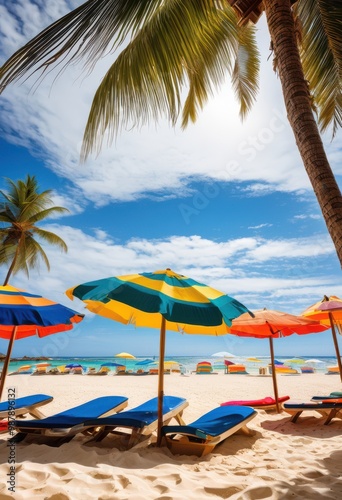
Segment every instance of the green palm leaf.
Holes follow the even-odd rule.
[[[0,227],[0,264],[10,265],[4,284],[7,284],[9,277],[22,269],[28,276],[30,268],[38,267],[42,259],[49,271],[50,265],[46,254],[37,238],[50,244],[58,246],[63,251],[67,251],[67,245],[58,235],[37,227],[36,223],[54,214],[67,212],[68,210],[62,207],[49,206],[52,202],[50,195],[53,191],[49,190],[40,193],[37,181],[34,176],[27,176],[26,180],[13,181],[7,178],[8,192],[0,192],[4,201],[0,204],[0,221],[5,227]]]
[[[301,24],[302,32],[301,57],[305,76],[309,84],[318,112],[318,122],[323,132],[332,124],[333,130],[333,136],[342,124],[342,53],[341,49],[342,45],[342,15],[341,3],[334,0],[302,0],[296,4],[296,13]]]

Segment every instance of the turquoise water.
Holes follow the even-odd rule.
[[[143,369],[148,370],[153,364],[139,366],[135,363],[147,359],[144,357],[138,357],[134,360],[126,359],[128,360],[111,357],[61,357],[57,358],[52,358],[48,361],[51,365],[48,370],[55,367],[72,363],[81,365],[86,370],[92,367],[98,370],[102,364],[117,363],[127,366],[127,370],[132,370]],[[219,372],[224,371],[224,367],[223,360],[210,356],[206,357],[202,356],[167,356],[164,360],[169,361],[173,360],[177,362],[188,370],[195,370],[198,362],[205,361],[209,361],[212,363],[214,370]],[[259,362],[249,361],[243,357],[230,358],[231,361],[238,364],[244,364],[248,372],[252,374],[259,372],[259,368],[265,366],[270,362],[270,358],[265,356],[259,356]],[[337,366],[337,361],[336,357],[316,356],[302,356],[301,360],[316,359],[322,361],[322,363],[310,363],[309,366],[313,366],[317,372],[325,373],[327,366]],[[10,362],[8,373],[15,371],[20,367],[26,365],[31,365],[33,370],[38,362],[24,361]],[[309,364],[305,363],[295,363],[287,361],[295,358],[295,356],[277,357],[276,359],[300,371],[300,366],[305,366]],[[158,357],[147,357],[147,358],[158,362]],[[115,373],[116,366],[109,367]],[[0,363],[0,370],[4,364]]]

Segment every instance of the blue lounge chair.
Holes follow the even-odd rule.
[[[45,417],[38,409],[39,407],[44,405],[52,401],[53,397],[48,395],[42,394],[29,395],[31,396],[22,397],[14,399],[8,399],[7,401],[0,403],[0,419],[7,418],[9,414],[9,410],[14,411],[16,416],[22,416],[26,414],[30,414],[32,416],[37,419]]]
[[[21,417],[28,414],[37,419],[44,418],[44,415],[37,409],[40,407],[52,401],[53,397],[48,395],[42,394],[38,394],[14,399],[9,398],[7,401],[0,403],[0,432],[8,432],[8,422],[17,417]]]
[[[104,416],[110,415],[116,412],[123,410],[127,405],[128,398],[121,396],[103,396],[95,399],[57,414],[38,420],[24,420],[26,421],[15,420],[14,427],[18,433],[15,437],[16,441],[18,442],[25,438],[28,434],[36,434],[51,438],[59,438],[61,443],[69,440],[79,432],[86,433],[87,429],[84,424],[86,420],[93,419]]]
[[[158,398],[154,398],[134,408],[124,411],[119,414],[104,418],[93,419],[85,421],[84,425],[87,427],[99,428],[91,440],[100,441],[110,433],[119,435],[124,437],[124,445],[126,449],[130,448],[139,442],[144,438],[151,436],[153,432],[157,430],[158,422]],[[188,406],[188,402],[183,398],[171,396],[163,396],[163,421],[166,425],[174,417],[178,423],[183,424],[182,415],[184,409]]]
[[[299,402],[285,403],[283,405],[285,411],[291,415],[290,421],[294,423],[298,420],[299,416],[305,411],[314,411],[318,412],[321,416],[325,417],[324,425],[328,425],[334,417],[342,418],[342,402],[335,402],[329,401],[329,397],[327,400],[319,400],[303,403]]]
[[[342,392],[338,391],[334,392],[332,392],[328,395],[322,396],[313,396],[311,399],[311,401],[315,401],[330,400],[341,399],[342,402]]]
[[[257,412],[252,408],[244,406],[221,406],[210,411],[195,421],[187,425],[173,426],[162,426],[162,433],[171,452],[175,454],[182,454],[202,456],[206,455],[211,452],[221,442],[234,433],[241,431],[247,435],[252,435],[255,433],[247,427],[247,423],[257,415]]]

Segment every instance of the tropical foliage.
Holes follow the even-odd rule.
[[[4,283],[6,285],[11,275],[23,270],[29,276],[29,269],[37,266],[42,259],[49,270],[50,268],[49,260],[39,241],[58,246],[63,251],[67,251],[67,246],[63,240],[54,233],[38,227],[37,223],[53,215],[69,212],[65,207],[52,206],[51,190],[40,192],[35,177],[27,175],[26,179],[15,182],[7,178],[8,191],[0,191],[2,199],[0,203],[0,254],[0,265],[8,265],[9,267]]]
[[[0,69],[0,89],[4,89],[8,84],[26,75],[28,71],[44,71],[58,64],[66,64],[83,59],[89,71],[106,52],[110,52],[114,60],[103,79],[94,97],[84,134],[82,153],[84,159],[93,151],[100,151],[104,137],[110,142],[122,127],[140,126],[165,116],[174,124],[181,118],[183,128],[195,120],[198,114],[215,90],[223,84],[227,75],[231,76],[233,88],[240,101],[240,116],[244,117],[256,100],[258,89],[259,55],[256,43],[256,28],[250,20],[256,22],[261,12],[265,10],[274,57],[274,68],[278,72],[288,118],[302,159],[342,266],[342,197],[324,150],[317,124],[322,132],[331,126],[333,136],[342,124],[342,2],[333,0],[131,0],[89,0],[48,27],[15,53]]]

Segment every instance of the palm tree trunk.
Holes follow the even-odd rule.
[[[310,97],[307,83],[304,77],[295,35],[295,29],[290,0],[264,0],[264,6],[273,48],[277,70],[281,82],[288,119],[293,131],[297,145],[307,173],[317,198],[327,227],[336,249],[337,254],[342,268],[342,199],[341,192],[329,164],[311,106]]]
[[[10,266],[3,284],[3,286],[6,286],[8,283],[10,276],[11,276],[16,264],[19,254],[21,246],[20,244],[22,240],[21,238],[18,243],[16,251],[12,262]]]

